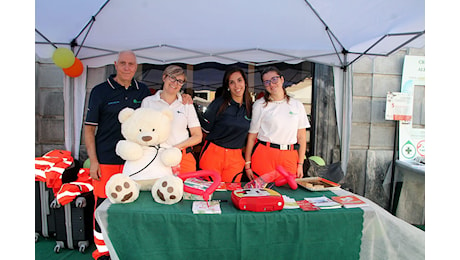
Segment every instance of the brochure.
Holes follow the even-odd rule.
[[[341,208],[341,204],[332,200],[329,198],[325,196],[320,196],[322,197],[317,197],[303,198],[306,200],[310,202],[321,209],[330,209]]]
[[[306,200],[300,200],[302,201],[297,201],[297,203],[302,210],[307,211],[315,211],[320,210],[320,208],[314,205]]]
[[[346,196],[337,196],[330,198],[333,200],[341,204],[346,208],[351,208],[367,206],[369,205],[363,201],[356,196],[352,195],[348,195]]]
[[[220,202],[218,201],[194,201],[192,205],[192,212],[195,214],[221,214]],[[209,202],[209,206],[208,204]]]
[[[295,199],[289,197],[285,195],[282,195],[284,202],[283,210],[284,209],[295,209],[299,208],[299,206],[296,202]]]

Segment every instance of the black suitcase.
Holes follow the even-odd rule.
[[[94,197],[93,192],[88,192],[82,194],[74,199],[73,201],[63,206],[58,203],[55,199],[51,205],[51,207],[55,209],[56,227],[56,245],[54,249],[55,253],[59,253],[61,248],[77,249],[83,254],[93,240],[93,224],[94,202]]]
[[[35,242],[37,242],[40,236],[40,235],[46,238],[53,237],[56,235],[55,218],[54,209],[50,209],[50,205],[55,198],[52,188],[48,188],[45,182],[39,181],[35,181]],[[62,183],[66,183],[74,181],[77,179],[77,176],[80,169],[80,164],[79,160],[75,159],[69,167],[65,169],[61,177]]]
[[[46,187],[46,183],[41,181],[35,181],[35,242],[37,242],[40,235],[47,238],[50,237],[54,237],[56,234],[54,209],[50,209],[50,205],[54,198],[54,195],[52,189]]]

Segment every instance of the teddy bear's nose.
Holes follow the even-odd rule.
[[[152,138],[151,136],[143,136],[142,139],[144,142],[147,142],[153,139]]]

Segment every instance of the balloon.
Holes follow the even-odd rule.
[[[84,161],[83,168],[90,168],[90,162],[89,158]]]
[[[215,191],[220,184],[221,180],[221,177],[219,173],[215,171],[209,170],[199,170],[201,171],[182,173],[177,176],[182,179],[184,181],[189,178],[195,177],[210,176],[213,178],[213,183],[209,188],[204,191],[196,188],[194,188],[184,185],[184,191],[193,194],[197,195],[202,196],[205,201],[209,201],[209,196]]]
[[[64,68],[63,70],[65,74],[71,77],[79,77],[82,73],[84,68],[82,63],[79,59],[75,57],[75,61],[73,65],[72,66],[68,68]]]
[[[73,65],[75,61],[75,57],[73,53],[70,49],[64,48],[57,48],[54,52],[52,58],[54,62],[56,65],[57,66],[64,69],[64,68],[68,68],[72,66]]]
[[[268,173],[265,173],[261,175],[253,180],[244,185],[244,188],[266,188],[267,184],[275,181],[280,175],[276,170],[275,170]]]
[[[315,162],[320,166],[325,166],[325,162],[321,157],[317,156],[311,156],[307,159],[309,159]]]
[[[274,182],[276,186],[281,186],[287,183],[288,183],[291,189],[295,190],[298,188],[298,184],[296,183],[294,175],[290,174],[281,166],[276,166],[276,170],[283,176],[284,176],[284,179],[280,179]]]

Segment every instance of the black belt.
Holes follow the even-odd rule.
[[[188,147],[186,148],[185,149],[185,153],[190,153],[194,150],[193,149],[192,147]]]
[[[299,144],[285,145],[281,145],[272,143],[268,143],[271,148],[273,148],[281,150],[298,150],[300,146]],[[259,140],[257,141],[263,145],[267,146],[267,142],[266,142]]]

